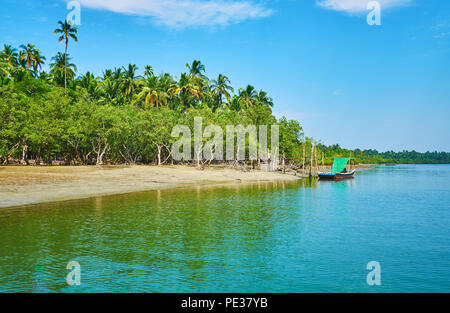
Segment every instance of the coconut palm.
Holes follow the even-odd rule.
[[[122,83],[125,96],[131,98],[137,86],[135,80],[139,77],[136,77],[136,70],[138,69],[136,65],[129,64],[127,69],[126,67],[122,68],[124,69],[123,79]]]
[[[116,84],[113,80],[109,79],[108,79],[104,81],[102,85],[102,95],[105,101],[106,100],[113,101],[117,96],[119,93],[118,84]]]
[[[11,74],[11,67],[12,67],[9,63],[2,61],[0,61],[0,77],[9,77]]]
[[[274,106],[272,98],[268,96],[267,92],[261,90],[255,95],[256,103],[264,107],[271,108]]]
[[[51,59],[54,62],[50,64],[50,72],[53,76],[55,81],[58,85],[64,85],[67,89],[67,78],[72,79],[74,78],[76,70],[76,64],[70,63],[71,57],[64,53],[58,52],[58,54]]]
[[[183,108],[187,107],[185,106],[188,101],[188,106],[192,106],[193,102],[188,100],[196,99],[200,99],[200,91],[197,85],[193,83],[191,76],[185,73],[182,73],[178,83],[174,85],[171,89],[171,93],[175,95],[179,96]]]
[[[26,46],[21,44],[20,48],[23,49],[20,53],[19,58],[19,64],[23,67],[31,71],[31,68],[33,68],[32,72],[35,77],[39,76],[38,75],[38,68],[41,68],[46,58],[42,55],[39,49],[36,49],[34,45],[28,44]]]
[[[191,65],[187,64],[186,65],[187,69],[188,68],[190,76],[192,77],[196,77],[205,78],[205,77],[203,74],[204,71],[205,73],[205,66],[200,62],[202,61],[194,60]]]
[[[233,88],[229,85],[230,81],[228,77],[221,74],[220,73],[217,79],[218,80],[213,80],[212,85],[212,91],[216,98],[218,102],[218,107],[222,106],[223,102],[223,96],[225,96],[229,104],[230,100],[230,96],[231,98],[230,92],[234,92]]]
[[[230,110],[237,111],[241,111],[243,107],[242,108],[243,99],[240,97],[236,95],[234,95],[231,99],[229,103],[228,102],[228,107]]]
[[[154,71],[152,66],[149,65],[145,66],[144,74],[143,72],[144,77],[149,78],[153,76],[154,76]]]
[[[103,75],[102,79],[104,80],[111,79],[112,77],[112,73],[114,72],[110,69],[106,69],[103,73]]]
[[[152,76],[143,83],[141,83],[141,90],[137,96],[136,101],[138,103],[142,103],[145,105],[143,106],[160,107],[168,105],[169,94],[164,86],[165,85],[160,85],[160,81],[158,77]]]
[[[99,79],[89,72],[87,72],[87,73],[83,75],[78,79],[77,83],[80,87],[84,88],[88,91],[89,95],[93,96],[97,94],[98,81]]]
[[[111,78],[113,81],[120,82],[122,81],[124,74],[122,70],[124,68],[115,68],[113,72],[112,70],[111,77]]]
[[[35,45],[29,44],[25,45],[21,45],[20,48],[23,49],[20,53],[19,60],[26,63],[25,64],[25,65],[27,69],[31,69],[32,65],[34,68],[35,62],[36,64],[35,55],[40,53],[36,53],[36,50]]]
[[[64,23],[60,21],[57,23],[59,23],[61,28],[56,29],[55,28],[54,33],[60,35],[59,39],[59,43],[63,42],[64,40],[65,46],[65,54],[63,54],[67,57],[68,55],[67,51],[68,49],[68,43],[70,38],[71,38],[76,42],[78,41],[77,34],[77,32],[78,28],[73,26],[66,20],[65,19]],[[65,62],[64,73],[64,80],[65,84],[64,85],[66,89],[67,87],[67,66],[68,66],[67,62],[68,60],[66,58]]]
[[[42,55],[40,50],[38,49],[34,49],[33,52],[33,63],[34,73],[37,78],[38,74],[38,69],[42,68],[42,66],[45,62],[46,58]]]
[[[11,65],[12,66],[16,66],[20,63],[18,61],[19,55],[16,49],[11,47],[13,46],[7,45],[5,44],[3,50],[4,51],[0,51],[0,60]]]
[[[50,74],[44,71],[41,71],[39,74],[39,79],[46,82],[50,82],[52,77],[51,76]]]
[[[242,104],[244,105],[244,108],[252,107],[254,105],[256,96],[257,96],[255,89],[252,85],[247,85],[246,89],[242,88],[239,91],[239,96],[242,100]]]

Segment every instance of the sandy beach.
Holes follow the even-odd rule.
[[[0,167],[0,208],[23,205],[86,198],[103,195],[117,194],[149,190],[197,186],[209,186],[213,184],[235,184],[277,181],[277,180],[292,181],[300,179],[291,173],[286,174],[258,171],[258,170],[246,172],[238,170],[220,167],[221,168],[212,167],[199,170],[194,167],[182,166],[166,166],[162,167],[150,166],[131,166],[127,167],[121,166],[98,168],[91,166],[72,166],[36,167],[11,166],[7,167]]]

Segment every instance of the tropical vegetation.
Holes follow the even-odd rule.
[[[193,126],[194,117],[203,117],[203,127],[213,124],[221,126],[224,130],[226,125],[268,125],[280,125],[280,156],[288,163],[302,164],[310,161],[311,149],[315,146],[314,156],[328,163],[334,156],[354,156],[358,162],[371,163],[450,163],[450,154],[434,152],[421,153],[404,151],[400,153],[389,152],[381,153],[374,150],[346,150],[336,145],[328,147],[305,136],[299,121],[275,117],[272,112],[274,103],[269,94],[250,85],[234,90],[229,77],[221,73],[215,78],[206,77],[206,66],[197,60],[186,65],[186,71],[177,77],[167,73],[155,74],[152,66],[146,65],[142,71],[134,64],[112,69],[106,69],[99,77],[91,72],[77,74],[77,68],[68,50],[69,40],[78,41],[77,28],[66,22],[59,22],[59,28],[55,30],[59,41],[64,43],[64,52],[59,52],[50,59],[48,66],[49,72],[43,70],[46,59],[34,44],[21,45],[18,49],[6,44],[0,52],[0,163],[5,164],[13,162],[28,164],[30,159],[36,164],[53,164],[57,162],[65,164],[154,164],[177,163],[173,158],[172,145],[177,138],[171,136],[172,127],[179,124]],[[198,162],[211,164],[211,160],[205,159]]]

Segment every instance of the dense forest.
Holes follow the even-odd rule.
[[[155,74],[152,66],[146,66],[140,73],[137,66],[132,64],[119,68],[105,70],[100,78],[89,72],[77,76],[77,68],[68,52],[69,43],[78,41],[77,28],[66,22],[59,22],[59,28],[55,30],[58,40],[64,44],[64,52],[59,52],[49,60],[49,72],[42,71],[42,67],[47,60],[36,46],[31,44],[23,45],[17,49],[5,44],[0,54],[0,163],[5,164],[15,163],[30,164],[53,164],[57,162],[64,164],[158,164],[173,163],[171,146],[178,139],[171,136],[172,127],[179,124],[192,126],[194,117],[203,117],[203,127],[213,124],[223,127],[227,125],[280,125],[280,155],[289,163],[302,163],[304,154],[308,163],[314,145],[314,156],[328,164],[336,156],[351,156],[361,163],[450,163],[450,153],[427,152],[421,153],[404,151],[399,153],[391,152],[380,153],[374,150],[345,150],[338,145],[326,146],[305,136],[299,121],[277,118],[272,114],[273,101],[266,91],[256,89],[251,85],[235,90],[227,76],[221,74],[215,79],[207,78],[204,64],[196,60],[186,66],[186,71],[177,78],[167,73]],[[200,160],[203,164],[209,160]]]

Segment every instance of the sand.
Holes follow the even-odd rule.
[[[150,190],[196,186],[210,186],[214,184],[220,185],[278,181],[294,181],[300,179],[291,173],[286,174],[267,172],[256,170],[247,172],[221,167],[208,167],[203,170],[199,170],[194,167],[182,166],[133,166],[127,167],[121,166],[98,168],[91,166],[56,166],[50,167],[26,166],[0,167],[0,208],[24,205],[87,198],[96,196],[136,192]]]

